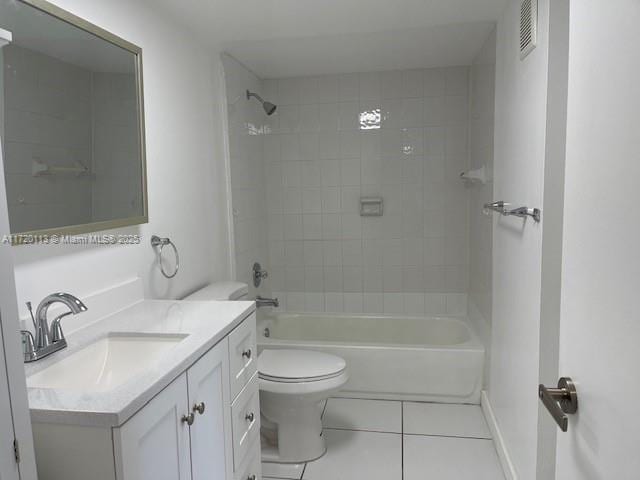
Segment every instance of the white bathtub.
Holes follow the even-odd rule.
[[[484,348],[465,319],[452,317],[416,318],[357,316],[318,314],[281,314],[260,320],[258,327],[259,348],[291,348],[317,350],[335,354],[345,359],[349,368],[350,379],[338,396],[344,397],[460,403],[479,403],[484,363]]]

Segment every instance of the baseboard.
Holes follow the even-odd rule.
[[[482,391],[481,396],[481,407],[488,424],[499,459],[506,479],[509,480],[519,480],[503,437],[500,430],[486,391]]]

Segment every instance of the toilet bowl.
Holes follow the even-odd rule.
[[[324,401],[344,386],[348,379],[346,363],[343,359],[334,355],[308,350],[265,349],[259,355],[258,362],[261,420],[261,434],[263,439],[262,460],[268,462],[291,463],[301,463],[319,458],[326,452],[321,420]],[[235,282],[223,282],[209,285],[183,299],[200,301],[213,300],[221,301],[247,300],[248,289],[246,284]]]
[[[287,463],[300,463],[320,458],[326,451],[321,420],[324,401],[341,388],[349,380],[345,361],[340,357],[319,352],[302,350],[266,349],[260,355],[258,361],[260,381],[260,403],[263,430],[262,434],[268,445],[263,451],[263,461],[269,461]]]

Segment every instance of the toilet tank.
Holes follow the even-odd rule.
[[[183,298],[183,300],[194,301],[229,301],[246,300],[248,295],[248,285],[240,282],[226,281],[228,282],[218,282],[210,284]]]

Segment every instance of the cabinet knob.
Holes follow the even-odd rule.
[[[205,404],[206,403],[202,402],[198,404],[194,404],[193,411],[199,413],[200,415],[204,414],[205,410]]]
[[[193,425],[195,419],[195,415],[192,413],[190,413],[186,415],[183,415],[181,419],[183,423],[188,423],[186,424],[190,426]]]
[[[251,475],[247,477],[247,480],[256,480],[257,478],[255,474],[253,475]]]
[[[246,420],[249,422],[253,422],[255,418],[255,416],[253,412],[252,413],[246,414],[245,419]]]
[[[247,357],[245,358],[250,359],[252,355],[252,353],[251,349],[248,349],[242,352],[242,357]]]

